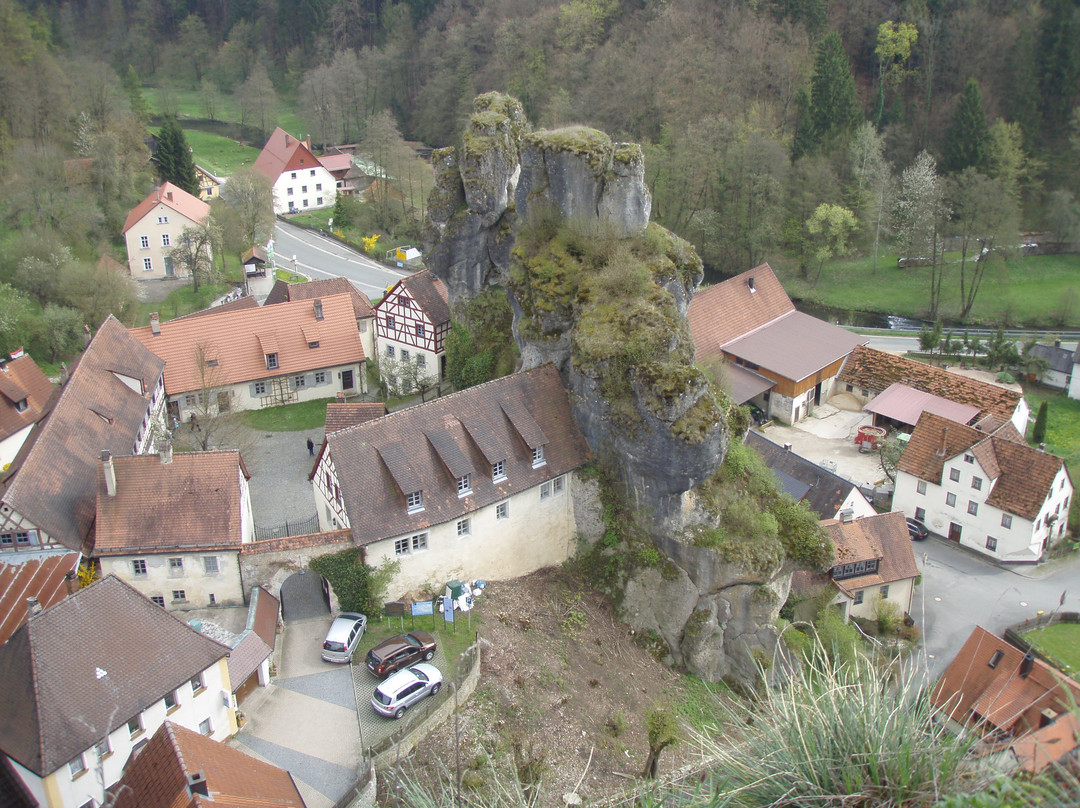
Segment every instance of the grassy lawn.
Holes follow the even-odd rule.
[[[437,613],[433,616],[394,618],[369,615],[369,623],[363,639],[354,657],[356,664],[363,664],[368,650],[384,640],[401,633],[406,633],[416,629],[426,631],[434,636],[438,645],[446,655],[447,670],[443,671],[444,679],[448,680],[456,673],[458,658],[473,642],[481,624],[477,610],[471,611],[471,631],[469,613],[455,612],[455,623],[444,623],[442,615]]]
[[[326,405],[335,399],[326,398],[243,412],[241,416],[244,422],[252,429],[267,431],[296,431],[324,428],[326,415]]]
[[[203,283],[197,294],[192,291],[192,287],[188,285],[174,291],[164,300],[155,302],[144,302],[138,301],[132,311],[130,323],[134,326],[144,326],[148,324],[150,312],[158,312],[164,321],[207,308],[217,298],[232,290],[233,286],[226,284],[208,284]]]
[[[1007,261],[993,263],[982,283],[971,317],[971,324],[1057,326],[1057,316],[1064,308],[1066,325],[1080,326],[1080,297],[1076,292],[1080,273],[1080,255],[1018,256]],[[868,257],[838,260],[826,263],[816,287],[799,276],[797,262],[788,259],[769,260],[790,296],[848,310],[876,311],[912,317],[924,317],[927,310],[930,267],[897,268],[897,254],[886,254],[879,257],[876,273],[872,269],[872,259]],[[943,290],[942,317],[955,319],[960,310],[959,264],[947,266]]]
[[[1080,670],[1080,624],[1060,622],[1055,624],[1034,630],[1025,634],[1024,637],[1046,656],[1054,660],[1070,675]]]
[[[196,163],[219,177],[228,177],[241,167],[250,167],[258,156],[260,150],[242,144],[229,138],[193,129],[185,129],[184,134],[188,144],[191,148]]]
[[[275,280],[282,280],[291,283],[301,283],[306,282],[310,279],[305,276],[281,268],[277,268],[275,271]]]
[[[159,115],[164,114],[166,105],[163,96],[168,97],[180,121],[187,119],[208,119],[199,89],[166,89],[149,87],[143,89],[143,93],[152,112]],[[304,133],[305,125],[299,116],[288,106],[282,105],[274,119],[268,122],[268,128],[272,129],[275,124],[298,137]],[[214,116],[215,120],[240,124],[240,107],[231,96],[222,94],[218,100]]]
[[[1048,402],[1046,445],[1047,451],[1063,458],[1075,487],[1080,481],[1080,401],[1069,398],[1063,393],[1040,387],[1030,386],[1025,389],[1025,398],[1031,408],[1033,419],[1037,413],[1040,405],[1044,400]],[[1074,495],[1071,502],[1069,517],[1070,532],[1075,536],[1080,532],[1080,496]],[[1030,433],[1033,420],[1026,437],[1030,440]]]

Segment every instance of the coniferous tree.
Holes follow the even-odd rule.
[[[154,159],[157,165],[158,174],[162,182],[169,182],[196,196],[198,192],[198,182],[193,158],[183,133],[174,117],[167,117],[159,133],[157,152]]]
[[[838,32],[832,31],[823,38],[817,49],[814,72],[811,84],[810,109],[815,143],[827,149],[853,129],[857,122],[859,112],[854,79],[849,59]]]
[[[990,135],[980,89],[978,83],[974,78],[969,78],[955,111],[952,123],[948,131],[944,163],[943,168],[948,172],[958,172],[969,167],[973,167],[983,174],[988,173],[990,159]]]
[[[1034,425],[1032,431],[1032,438],[1033,442],[1038,443],[1044,442],[1047,428],[1048,408],[1048,401],[1043,401],[1039,407]]]
[[[1074,0],[1051,0],[1046,3],[1047,13],[1041,28],[1037,52],[1041,105],[1045,120],[1051,123],[1063,122],[1067,118],[1077,94],[1080,77],[1080,10]]]

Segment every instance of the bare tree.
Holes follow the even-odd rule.
[[[261,62],[256,62],[247,78],[237,89],[241,110],[241,125],[251,125],[256,124],[264,137],[267,132],[267,120],[273,117],[278,101],[276,93],[266,68]]]
[[[188,227],[183,230],[175,246],[169,251],[169,256],[178,268],[191,274],[194,292],[199,290],[200,279],[210,282],[214,281],[215,273],[212,257],[214,247],[220,243],[220,230],[209,215],[203,222]]]
[[[196,365],[199,381],[199,390],[186,394],[194,400],[187,408],[190,414],[188,421],[173,434],[177,449],[184,451],[207,451],[217,449],[239,449],[241,453],[248,452],[254,447],[254,440],[251,432],[242,422],[232,407],[233,396],[229,385],[225,383],[219,362],[218,351],[212,344],[202,342],[195,346],[192,358]]]
[[[876,273],[881,237],[887,224],[888,212],[894,192],[894,179],[891,165],[884,157],[884,139],[868,120],[856,132],[851,145],[851,161],[860,194],[859,208],[862,220],[874,229],[872,273]]]
[[[241,168],[232,175],[222,189],[222,198],[237,214],[246,246],[265,245],[273,231],[274,224],[273,201],[273,189],[269,179],[264,175],[251,168]]]
[[[941,227],[948,214],[942,184],[938,176],[935,159],[924,150],[901,175],[900,190],[894,212],[895,230],[902,249],[911,257],[921,257],[929,261],[931,272],[930,277],[929,316],[931,320],[937,318],[941,302],[941,291],[945,268],[942,258]]]

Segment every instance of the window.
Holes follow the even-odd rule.
[[[267,387],[266,382],[255,382],[253,385],[253,391],[256,396],[261,396],[266,395]]]
[[[183,559],[179,557],[172,557],[168,559],[168,566],[171,574],[183,574]]]
[[[149,272],[153,270],[153,264],[151,258],[143,258],[143,271]]]
[[[1042,520],[1040,519],[1036,521],[1034,528],[1035,531],[1038,531],[1041,527]]]
[[[307,199],[303,199],[302,202],[302,207],[306,208],[307,207],[309,206],[309,202]]]
[[[294,388],[298,390],[306,388],[306,377],[303,375],[299,375],[294,377]]]
[[[472,492],[470,481],[470,475],[466,474],[457,479],[457,488],[458,496],[461,497],[466,495]]]
[[[396,556],[405,555],[409,553],[409,539],[407,538],[395,540],[395,544],[394,547]]]
[[[137,576],[143,576],[147,574],[147,570],[146,561],[142,559],[134,559],[132,563],[133,574]]]
[[[407,495],[407,509],[409,513],[411,513],[423,510],[423,500],[422,491],[415,491],[417,492],[412,492]]]
[[[864,591],[860,590],[854,593],[853,604],[856,605],[862,604],[864,600]]]
[[[316,173],[314,169],[311,169],[310,172],[310,176],[314,177]]]
[[[963,460],[964,458],[964,462],[969,463],[974,463],[974,456],[970,454],[965,454]]]
[[[917,493],[922,495],[926,495],[927,486],[926,482],[920,479],[917,483]]]
[[[1003,528],[1011,529],[1012,525],[1012,515],[1008,514],[1002,514],[1001,518],[1000,523]]]
[[[992,552],[996,552],[998,542],[996,538],[988,536],[985,545],[988,550]]]
[[[190,684],[193,694],[197,695],[201,691],[205,688],[202,673],[190,679]]]
[[[386,318],[386,327],[391,330],[393,330],[395,326],[395,317],[389,314]]]
[[[982,484],[982,478],[973,475],[971,485],[974,490],[981,490]]]
[[[551,497],[552,492],[551,489],[551,482],[549,481],[541,484],[540,489],[540,500],[542,501]]]
[[[421,353],[416,355],[416,363],[418,367],[426,367],[426,355]]]
[[[882,599],[888,598],[889,593],[889,585],[884,585],[879,588],[879,594]]]
[[[308,186],[307,185],[303,185],[302,187],[301,185],[301,192],[306,194],[308,190]]]
[[[546,462],[544,454],[544,446],[541,445],[532,449],[532,464],[534,468],[545,464]]]
[[[160,224],[168,224],[168,215],[157,216],[157,222],[160,226]]]
[[[425,326],[422,324],[417,324],[415,327],[415,332],[417,337],[423,338],[425,335]]]
[[[956,468],[951,468],[949,474],[950,480],[954,482],[959,482],[960,480],[961,474],[960,470]]]
[[[956,500],[956,495],[953,493],[947,493],[946,498],[946,505],[951,507],[955,506]]]
[[[318,183],[314,186],[316,191],[321,191],[322,189],[322,183]]]
[[[500,502],[496,507],[496,519],[499,520],[508,519],[509,515],[509,505],[508,501]]]
[[[470,519],[463,519],[458,521],[456,526],[457,530],[457,536],[462,537],[470,534]]]
[[[105,738],[97,742],[94,746],[95,753],[99,761],[111,755],[112,751],[110,744],[109,738],[106,736]]]
[[[162,237],[162,247],[170,247],[170,235],[167,233],[163,233],[161,239]]]
[[[925,521],[926,513],[924,508],[917,507],[915,511],[915,519],[921,522]]]
[[[428,533],[421,533],[423,534],[418,534],[411,537],[412,550],[415,551],[425,550],[427,547],[427,543]]]
[[[163,699],[167,712],[171,712],[178,707],[178,703],[175,691],[173,691],[165,695],[164,699]]]
[[[140,237],[140,245],[142,249],[148,249],[150,245],[149,244],[149,237],[144,235]]]
[[[157,605],[163,608],[165,607],[165,600],[163,596],[152,596],[150,599]]]
[[[129,732],[129,737],[134,738],[143,732],[142,715],[138,715],[127,722],[127,728]]]
[[[560,476],[551,481],[553,494],[558,494],[562,492],[564,488],[564,477]]]
[[[196,398],[194,394],[185,394],[184,399],[184,403],[185,407],[194,407],[196,404]]]
[[[317,385],[322,385],[326,383],[326,372],[316,372],[314,375],[314,383]]]
[[[506,479],[505,468],[505,461],[501,460],[492,465],[492,482],[498,482]]]
[[[186,594],[185,590],[172,590],[172,598],[174,602],[186,602]]]
[[[390,358],[394,358],[395,354],[395,347],[392,345],[386,345],[386,355]]]
[[[271,353],[266,355],[266,364],[268,369],[277,369],[279,365],[278,360],[278,353]]]
[[[69,772],[73,780],[87,770],[82,754],[80,754],[68,763]]]
[[[562,492],[564,484],[564,478],[560,476],[550,481],[541,484],[540,491],[540,499],[544,500],[552,496]]]
[[[199,723],[199,732],[203,735],[209,737],[212,733],[212,728],[211,719],[208,717]]]
[[[322,206],[323,204],[323,197],[319,197],[318,196],[316,201],[318,206]]]
[[[978,511],[978,503],[975,501],[969,501],[967,508],[967,512],[972,515],[977,515]]]
[[[290,178],[292,179],[296,179],[297,177],[297,173],[295,172],[291,172],[290,174]]]
[[[288,188],[287,189],[287,196],[292,196],[294,192],[294,188],[290,187]]]
[[[404,363],[408,363],[410,359],[410,352],[406,349],[402,349],[401,354],[401,361]]]
[[[993,654],[991,658],[988,662],[988,666],[992,669],[996,668],[1004,656],[1004,652],[1000,650],[996,650]]]
[[[218,558],[214,556],[203,558],[204,566],[204,572],[207,574],[219,574],[219,567]]]

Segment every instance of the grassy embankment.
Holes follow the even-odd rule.
[[[1024,636],[1037,650],[1056,663],[1067,674],[1074,677],[1080,669],[1080,624],[1062,622],[1027,632]]]
[[[1033,386],[1029,386],[1025,391],[1025,398],[1030,406],[1033,418],[1043,400],[1048,402],[1047,428],[1045,440],[1047,451],[1064,459],[1075,486],[1080,479],[1080,401],[1069,398],[1063,393]],[[1080,496],[1074,495],[1070,504],[1069,524],[1071,533],[1075,536],[1080,535]],[[1078,636],[1078,648],[1080,648],[1080,636]],[[1030,427],[1027,436],[1030,442]]]
[[[1080,327],[1080,295],[1077,290],[1080,273],[1080,255],[1036,256],[1015,255],[1005,261],[992,262],[982,283],[970,318],[971,326],[1022,325],[1051,328],[1061,326]],[[919,318],[926,317],[929,294],[930,267],[898,269],[896,254],[880,255],[876,272],[870,257],[837,260],[826,263],[816,285],[800,277],[796,260],[782,258],[769,260],[790,296],[846,310],[873,311]],[[944,319],[957,319],[960,309],[959,263],[947,265],[943,289],[943,304],[940,314]]]

